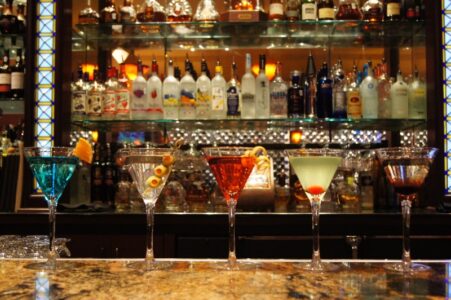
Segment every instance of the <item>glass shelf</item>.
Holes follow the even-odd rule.
[[[256,119],[252,120],[240,119],[202,120],[112,120],[90,119],[72,121],[73,126],[86,130],[113,131],[113,132],[126,131],[142,131],[160,129],[182,128],[188,130],[216,130],[229,129],[252,130],[256,129],[263,130],[270,128],[284,128],[288,129],[309,128],[315,128],[325,130],[384,130],[389,131],[412,130],[417,130],[426,129],[426,121],[418,119],[362,119],[358,120],[346,119],[323,119],[301,118],[292,118],[288,119]]]
[[[110,49],[119,46],[156,48],[163,47],[169,47],[175,49],[195,47],[204,50],[212,49],[213,50],[229,48],[269,48],[280,49],[325,47],[323,46],[347,47],[354,46],[381,47],[387,45],[399,47],[417,45],[423,41],[425,36],[425,22],[396,21],[379,23],[371,23],[364,21],[334,21],[300,21],[296,22],[282,21],[238,22],[221,22],[205,23],[199,22],[163,23],[104,24],[77,24],[75,30],[80,37],[84,38],[91,46]]]

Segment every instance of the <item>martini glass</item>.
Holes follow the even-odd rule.
[[[306,193],[311,205],[312,217],[312,229],[313,249],[312,260],[310,263],[302,264],[301,268],[306,270],[319,272],[336,270],[339,266],[328,263],[321,262],[320,255],[319,232],[319,219],[321,203],[324,196],[336,171],[342,160],[343,151],[332,149],[297,149],[295,150],[286,150],[290,163],[294,170],[303,188]]]
[[[202,149],[213,174],[222,193],[226,200],[228,209],[229,231],[229,242],[228,261],[226,265],[219,265],[219,267],[229,270],[239,270],[236,256],[235,235],[235,219],[236,205],[239,197],[255,165],[256,158],[252,156],[245,156],[246,151],[250,151],[254,148],[238,147],[210,147]]]
[[[71,178],[79,162],[79,158],[72,156],[73,148],[65,147],[51,147],[47,148],[31,147],[25,147],[24,152],[25,156],[37,181],[39,187],[42,191],[47,202],[49,210],[49,249],[47,262],[43,263],[37,263],[26,266],[32,269],[45,269],[52,270],[56,269],[56,263],[57,253],[55,247],[55,230],[56,210],[58,201]]]
[[[153,244],[154,213],[155,205],[160,194],[163,189],[172,169],[172,162],[168,163],[167,159],[173,156],[175,150],[168,148],[137,148],[135,149],[123,149],[118,152],[118,156],[123,159],[126,167],[129,171],[137,187],[137,189],[143,199],[145,206],[147,224],[146,245],[146,253],[144,261],[131,263],[127,266],[137,269],[147,271],[169,268],[171,264],[167,262],[156,261],[154,257]],[[163,167],[164,171],[160,172]]]
[[[386,268],[399,272],[406,273],[412,273],[430,270],[428,266],[411,262],[410,247],[410,225],[411,207],[416,198],[417,193],[421,189],[428,174],[430,166],[434,158],[437,153],[438,149],[425,147],[395,147],[375,150],[381,163],[389,182],[393,186],[396,193],[401,204],[403,220],[403,250],[401,263],[387,265]]]

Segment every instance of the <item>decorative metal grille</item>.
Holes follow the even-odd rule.
[[[443,101],[444,109],[444,148],[445,158],[444,162],[445,188],[445,194],[451,194],[451,171],[450,167],[451,163],[451,158],[449,154],[451,150],[451,0],[442,0],[441,4],[442,18],[442,56],[443,64],[442,62],[443,74],[443,87],[444,97]]]

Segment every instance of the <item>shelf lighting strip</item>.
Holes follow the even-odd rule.
[[[442,5],[441,9],[442,15],[442,60],[443,74],[444,114],[444,132],[445,136],[444,143],[444,149],[445,157],[444,161],[445,189],[445,194],[451,194],[451,157],[450,153],[451,149],[451,0],[442,0]]]
[[[36,62],[34,104],[35,102],[34,113],[34,142],[37,147],[48,147],[53,146],[54,138],[54,120],[55,86],[55,75],[56,31],[56,10],[57,0],[36,0],[36,14],[37,18],[36,31],[36,47],[35,60]]]

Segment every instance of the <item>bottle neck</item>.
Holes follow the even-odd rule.
[[[252,61],[251,57],[248,53],[246,56],[246,73],[251,73]]]

